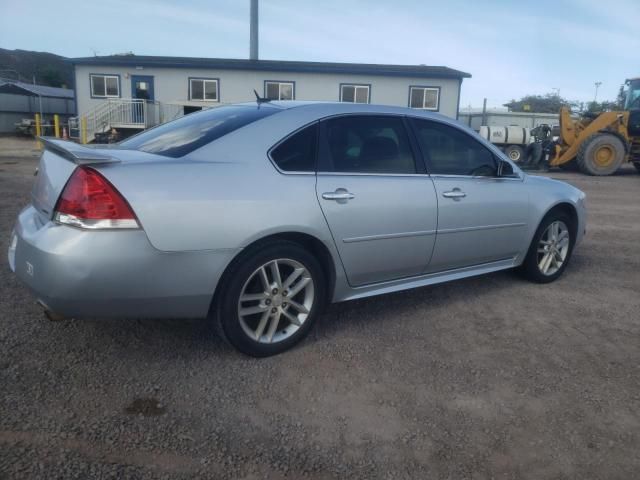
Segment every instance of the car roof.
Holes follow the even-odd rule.
[[[364,113],[374,113],[404,115],[436,119],[449,123],[454,123],[459,124],[456,120],[436,112],[405,107],[386,105],[343,102],[311,101],[304,101],[291,100],[287,101],[268,101],[258,104],[259,108],[269,107],[284,110],[304,110],[308,112],[313,112],[320,116],[329,116],[333,114]],[[243,102],[235,105],[250,106],[257,106],[256,102]]]

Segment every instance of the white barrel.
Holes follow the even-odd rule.
[[[510,126],[506,127],[498,126],[481,126],[479,132],[480,136],[490,141],[491,143],[499,145],[510,145],[514,144],[521,145],[529,145],[531,138],[530,130],[524,127]]]

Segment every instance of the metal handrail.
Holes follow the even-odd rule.
[[[98,105],[88,112],[69,119],[69,137],[81,139],[81,117],[86,118],[86,141],[90,142],[94,139],[97,133],[101,133],[113,128],[147,128],[173,119],[182,116],[183,112],[180,108],[154,101],[149,101],[142,99],[124,98],[126,99],[108,99]]]

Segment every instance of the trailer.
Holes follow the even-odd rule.
[[[513,126],[481,126],[479,132],[480,136],[501,148],[510,159],[515,162],[523,162],[525,158],[526,147],[532,142],[531,130],[525,127]]]

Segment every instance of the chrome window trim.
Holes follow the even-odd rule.
[[[431,174],[430,176],[435,179],[440,178],[466,179],[473,179],[471,180],[479,179],[500,180],[517,181],[521,181],[525,178],[517,174],[514,176],[505,176],[501,177],[493,176],[467,175],[445,174]]]
[[[429,177],[429,174],[415,173],[410,174],[396,173],[376,173],[354,172],[330,172],[321,171],[317,172],[317,176],[372,176],[395,177]]]

